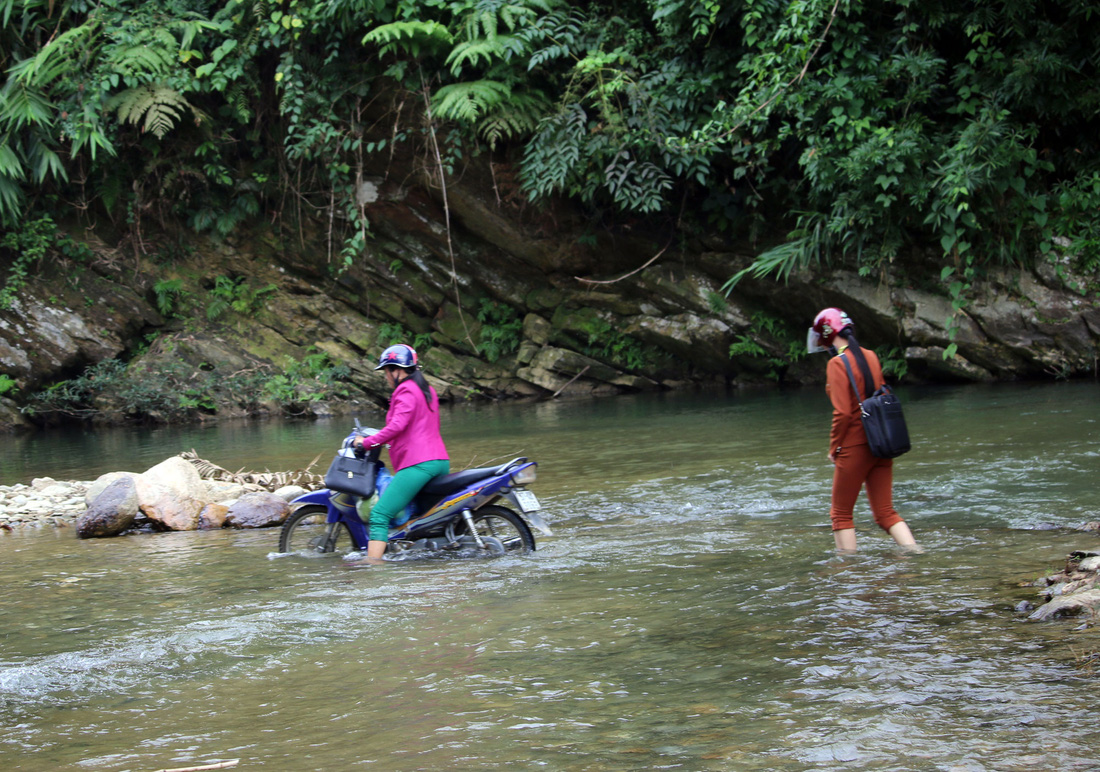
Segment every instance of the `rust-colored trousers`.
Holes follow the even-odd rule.
[[[866,444],[840,448],[836,457],[830,513],[833,531],[854,528],[853,511],[860,490],[865,484],[869,504],[876,523],[886,531],[903,519],[892,506],[892,459],[880,459],[871,454]]]

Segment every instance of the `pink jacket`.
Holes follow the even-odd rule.
[[[390,459],[395,471],[430,460],[450,460],[441,436],[438,395],[430,386],[431,398],[430,409],[420,388],[410,380],[404,380],[394,389],[384,427],[377,433],[363,439],[363,446],[369,448],[390,443]]]

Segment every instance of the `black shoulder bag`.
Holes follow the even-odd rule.
[[[357,455],[349,448],[344,448],[336,454],[324,477],[324,483],[326,488],[368,499],[374,494],[381,447],[375,447],[363,456]]]
[[[861,400],[852,369],[847,357],[842,355],[861,413],[861,420],[867,437],[869,449],[873,456],[886,459],[895,458],[910,450],[911,446],[907,427],[899,400],[889,387],[885,384],[871,393],[874,381],[867,369],[863,371],[868,395]]]

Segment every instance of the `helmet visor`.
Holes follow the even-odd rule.
[[[812,327],[808,329],[807,338],[807,351],[809,354],[827,352],[829,349],[823,346],[820,334]]]

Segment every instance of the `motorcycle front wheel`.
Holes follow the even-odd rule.
[[[280,553],[324,554],[339,551],[350,550],[352,542],[346,526],[336,522],[330,532],[325,506],[304,506],[292,513],[284,523],[280,532],[279,549]]]
[[[493,537],[503,544],[506,552],[530,552],[535,550],[535,541],[531,530],[523,519],[514,512],[504,507],[492,505],[481,508],[471,514],[475,530],[481,537]],[[466,534],[467,530],[464,523],[458,535]]]

